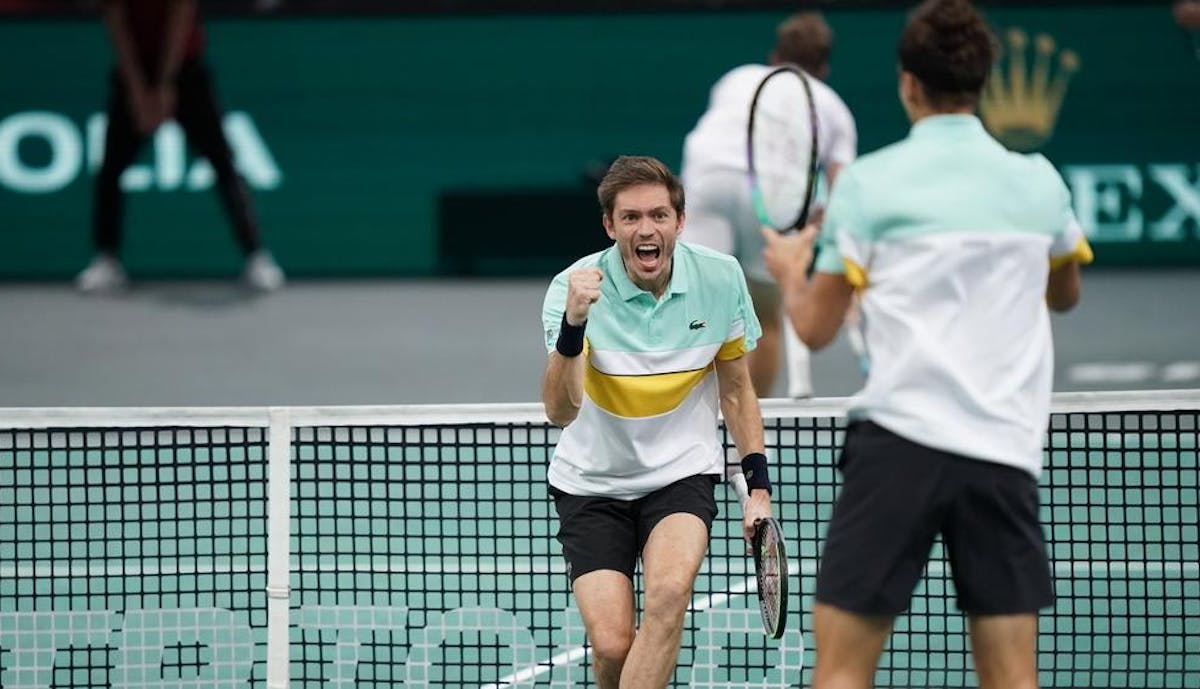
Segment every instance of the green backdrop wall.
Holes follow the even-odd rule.
[[[695,13],[621,15],[304,18],[221,18],[208,21],[209,51],[231,138],[253,189],[266,240],[291,274],[313,276],[395,275],[420,276],[465,270],[450,254],[470,255],[479,247],[509,246],[510,262],[477,263],[467,271],[540,271],[576,249],[604,242],[586,171],[620,153],[645,153],[679,165],[682,139],[704,106],[710,84],[730,66],[763,59],[781,13]],[[1025,108],[1025,115],[1057,116],[1057,126],[1035,142],[1062,170],[1102,264],[1200,265],[1200,64],[1165,6],[1128,6],[997,9],[988,15],[1007,44],[1014,28],[1028,39],[1026,70],[1038,70],[1034,47],[1042,34],[1054,41],[1046,63],[1050,77],[1069,77],[1061,107]],[[113,60],[101,22],[43,19],[0,24],[0,279],[60,279],[72,275],[90,256],[90,198],[94,170],[99,163],[106,76]],[[235,272],[240,262],[204,164],[185,148],[177,131],[166,128],[124,181],[130,190],[124,255],[132,271],[142,275],[221,275]],[[908,128],[895,98],[894,44],[904,19],[901,10],[828,12],[838,39],[830,81],[856,113],[863,153],[903,136]],[[1001,83],[1012,85],[1009,57],[1000,65]]]

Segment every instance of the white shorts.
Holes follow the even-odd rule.
[[[741,264],[748,278],[760,281],[773,282],[762,258],[764,244],[760,229],[761,225],[752,206],[748,176],[743,172],[732,170],[709,170],[685,176],[686,218],[682,239],[735,256]]]

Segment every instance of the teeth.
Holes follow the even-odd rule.
[[[640,251],[655,251],[659,247],[652,245],[642,244],[644,245],[638,245],[637,250]]]

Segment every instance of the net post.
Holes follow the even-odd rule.
[[[290,535],[290,504],[291,414],[288,408],[270,408],[269,413],[267,583],[268,627],[266,684],[269,689],[287,689],[289,681]]]

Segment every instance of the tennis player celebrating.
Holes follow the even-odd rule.
[[[863,390],[853,399],[840,464],[843,481],[825,541],[815,594],[816,689],[869,688],[895,616],[905,611],[939,532],[948,551],[960,609],[967,613],[976,671],[982,688],[1024,689],[1037,686],[1036,650],[1037,612],[1054,602],[1050,570],[1038,514],[1037,487],[1052,384],[1053,355],[1048,309],[1067,311],[1080,299],[1080,264],[1091,260],[1091,251],[1071,211],[1068,189],[1046,158],[1009,153],[988,135],[974,112],[993,58],[993,38],[968,0],[929,0],[912,11],[899,43],[899,96],[914,127],[907,139],[861,158],[844,169],[834,190],[822,230],[822,248],[811,283],[806,274],[816,228],[786,238],[767,231],[764,259],[783,289],[786,306],[800,337],[816,350],[834,338],[854,289],[861,290],[872,366]]]
[[[677,241],[684,224],[684,194],[681,184],[659,160],[643,157],[621,157],[614,162],[598,187],[603,225],[614,246],[581,259],[553,279],[542,308],[548,358],[541,394],[549,420],[564,428],[549,467],[548,479],[560,520],[559,533],[574,593],[591,645],[596,683],[604,689],[667,686],[677,662],[684,617],[717,511],[713,487],[723,479],[724,455],[717,431],[718,405],[743,459],[751,496],[744,513],[743,529],[749,537],[757,520],[771,517],[761,415],[744,357],[760,335],[743,274],[733,257]],[[633,575],[640,553],[644,579],[644,606],[640,628],[635,628]]]

